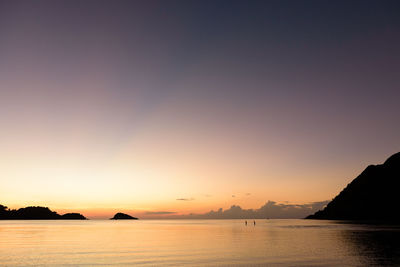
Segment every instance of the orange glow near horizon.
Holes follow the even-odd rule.
[[[30,136],[5,148],[0,156],[1,177],[9,177],[0,189],[2,204],[14,209],[30,205],[46,206],[61,212],[81,212],[91,218],[107,218],[118,211],[127,211],[147,217],[146,212],[168,211],[177,214],[201,213],[237,205],[246,208],[259,208],[269,200],[280,202],[287,201],[300,204],[330,199],[335,195],[362,170],[363,165],[360,161],[358,169],[351,166],[335,166],[327,163],[316,166],[309,160],[295,157],[281,151],[281,144],[268,143],[268,149],[254,146],[251,138],[242,138],[240,142],[236,141],[241,137],[246,136],[246,132],[236,132],[228,136],[198,128],[194,125],[186,125],[183,130],[178,122],[162,125],[162,115],[169,111],[163,109],[144,124],[140,131],[136,131],[133,138],[117,147],[100,150],[95,140],[91,140],[78,132],[76,139],[71,139],[65,134],[58,135],[56,139],[49,136],[50,129],[33,129]]]
[[[280,202],[306,203],[331,199],[367,165],[363,162],[351,163],[321,161],[313,150],[299,142],[290,150],[282,150],[282,141],[276,142],[278,137],[273,135],[261,142],[257,132],[248,131],[245,125],[230,123],[222,126],[210,118],[205,121],[188,119],[200,112],[194,104],[190,111],[182,116],[177,108],[184,101],[176,100],[154,112],[143,125],[117,146],[105,145],[101,142],[105,137],[92,134],[93,129],[81,127],[85,121],[76,121],[70,131],[54,130],[51,124],[44,122],[40,125],[17,126],[14,132],[9,132],[9,140],[16,140],[5,144],[0,155],[0,175],[8,178],[0,189],[2,204],[13,208],[31,205],[49,206],[53,209],[67,212],[80,211],[90,217],[106,218],[117,211],[129,211],[142,215],[148,212],[167,211],[176,214],[202,213],[221,208],[227,209],[232,205],[239,205],[243,208],[258,208],[269,200]],[[171,118],[166,124],[165,117]],[[21,133],[30,132],[29,136]],[[21,139],[15,138],[19,134]]]

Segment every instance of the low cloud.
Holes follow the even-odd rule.
[[[175,200],[179,201],[192,201],[195,199],[193,198],[179,198]]]
[[[329,202],[328,200],[326,201],[315,202],[304,204],[295,204],[279,203],[272,201],[266,202],[263,206],[258,209],[242,209],[240,206],[236,205],[231,206],[230,208],[225,210],[221,208],[216,211],[212,210],[206,213],[200,214],[176,215],[167,216],[170,218],[179,219],[242,219],[246,218],[253,219],[260,219],[273,218],[280,219],[303,218],[311,214],[312,214],[326,206]]]
[[[151,211],[147,212],[144,214],[149,215],[167,215],[176,214],[176,212],[166,211],[152,211],[150,212]]]

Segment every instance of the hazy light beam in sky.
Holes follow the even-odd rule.
[[[50,205],[56,208],[128,208],[152,211],[201,212],[237,204],[246,209],[261,207],[268,199],[305,203],[330,199],[368,164],[377,162],[400,150],[399,104],[400,32],[399,4],[394,1],[345,1],[333,2],[251,1],[167,1],[86,1],[78,4],[68,1],[0,1],[0,147],[1,202],[8,206],[22,206],[26,204]],[[193,199],[193,201],[175,201],[181,198]]]

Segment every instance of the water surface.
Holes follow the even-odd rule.
[[[355,224],[343,222],[308,220],[256,220],[256,226],[253,225],[253,220],[248,220],[249,224],[245,227],[244,220],[150,220],[128,221],[91,220],[87,221],[0,221],[0,265],[5,266],[69,266],[123,265],[150,266],[158,265],[167,266],[218,266],[247,265],[258,266],[266,265],[273,266],[383,266],[400,266],[400,228],[395,226]]]

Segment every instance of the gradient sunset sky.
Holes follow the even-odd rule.
[[[145,1],[0,1],[0,204],[15,208],[30,205],[44,205],[56,210],[81,211],[86,215],[101,216],[116,211],[197,213],[237,204],[244,208],[258,208],[268,200],[286,203],[306,203],[331,199],[368,165],[381,163],[400,148],[400,1]]]

